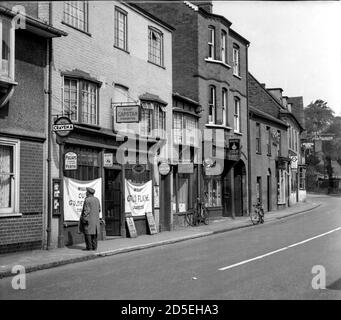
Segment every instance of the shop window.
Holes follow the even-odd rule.
[[[262,178],[258,176],[256,180],[256,199],[257,203],[262,203]]]
[[[163,36],[162,32],[150,26],[148,31],[149,33],[148,41],[149,45],[149,52],[148,57],[149,61],[157,65],[162,66],[163,66]]]
[[[207,197],[206,202],[206,206],[211,207],[219,207],[222,205],[221,202],[221,182],[220,178],[211,178],[206,180],[205,186],[205,190]]]
[[[77,79],[64,77],[63,98],[63,114],[69,115],[70,119],[73,121],[87,124],[96,125],[98,124],[98,86],[91,82],[84,80],[79,80]]]
[[[64,22],[72,26],[73,27],[86,32],[88,31],[88,2],[86,1],[64,1]]]
[[[285,204],[285,195],[286,177],[286,171],[284,170],[279,170],[278,173],[278,183],[277,192],[278,200],[278,204]]]
[[[299,189],[304,190],[306,189],[306,169],[303,167],[299,167]]]
[[[150,136],[153,130],[157,137],[164,138],[165,134],[166,127],[165,123],[166,119],[166,110],[165,106],[155,102],[151,102],[143,101],[141,104],[141,110],[140,131],[140,135],[146,136]]]
[[[19,205],[19,141],[15,140],[11,140],[5,139],[0,138],[0,215],[5,214],[18,213]]]
[[[127,13],[123,10],[117,7],[115,7],[115,23],[114,36],[115,34],[114,42],[115,46],[126,51],[127,51],[128,48],[127,43]]]

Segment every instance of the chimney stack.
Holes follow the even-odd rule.
[[[192,3],[196,5],[200,8],[204,10],[209,13],[212,13],[212,8],[213,6],[212,1],[197,1],[199,2],[194,2]]]

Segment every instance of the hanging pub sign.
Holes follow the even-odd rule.
[[[140,107],[139,105],[127,106],[121,105],[123,106],[117,105],[116,108],[116,123],[137,123],[139,122],[140,114]]]
[[[159,171],[160,174],[163,175],[167,175],[170,171],[170,167],[168,163],[166,162],[161,162],[158,167]]]
[[[134,166],[133,164],[132,171],[136,174],[143,174],[141,173],[145,172],[145,165],[141,164],[135,164]]]
[[[64,170],[77,170],[77,161],[78,155],[76,153],[72,152],[67,152],[64,157]]]
[[[290,165],[291,169],[297,169],[298,167],[298,157],[296,156],[290,156]]]
[[[74,126],[71,120],[67,117],[66,116],[62,116],[62,117],[57,118],[52,128],[55,133],[59,136],[61,137],[65,137],[69,135],[70,133],[74,128]]]
[[[229,150],[227,155],[228,159],[228,160],[237,161],[240,159],[240,139],[229,139]]]

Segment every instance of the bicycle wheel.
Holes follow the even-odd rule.
[[[202,211],[202,219],[204,220],[202,220],[205,225],[208,225],[209,223],[209,214],[207,208],[203,208]]]
[[[264,223],[264,210],[261,208],[259,211],[259,217],[260,223]]]
[[[191,211],[187,211],[185,214],[185,219],[184,219],[186,224],[188,225],[186,226],[192,226],[194,225],[193,218],[193,212]]]
[[[250,213],[250,217],[253,224],[254,225],[258,224],[260,221],[258,213],[255,209],[254,211]]]

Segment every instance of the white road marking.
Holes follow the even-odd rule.
[[[263,258],[274,254],[288,249],[305,243],[324,236],[340,230],[341,230],[341,227],[339,227],[334,229],[316,236],[307,239],[290,245],[279,249],[250,259],[242,261],[238,263],[234,264],[224,267],[218,269],[219,271],[223,271],[242,265],[253,261],[258,260]]]

